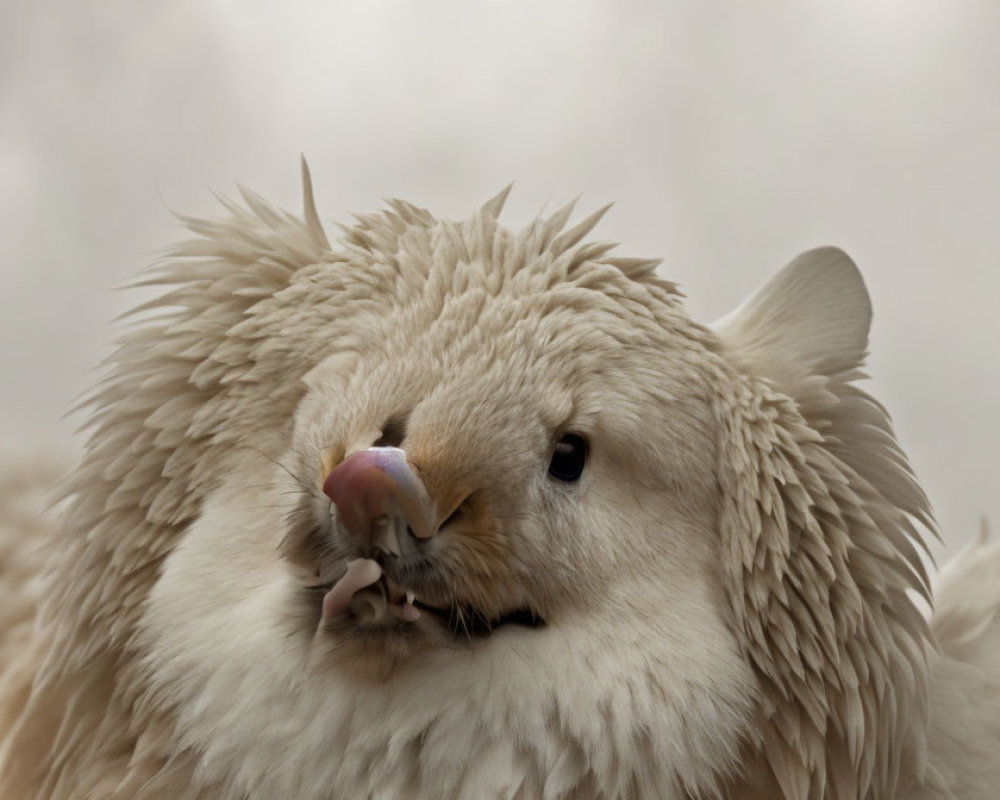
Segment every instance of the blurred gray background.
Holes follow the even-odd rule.
[[[183,233],[171,211],[210,215],[218,209],[212,189],[231,194],[239,181],[289,209],[300,210],[298,153],[310,158],[321,218],[328,222],[379,206],[381,197],[400,196],[448,216],[462,216],[505,184],[517,181],[505,218],[515,225],[582,192],[581,212],[617,200],[596,235],[623,242],[622,254],[663,257],[662,274],[683,284],[693,316],[707,322],[721,315],[802,248],[840,244],[859,262],[874,298],[872,389],[894,415],[900,437],[937,509],[949,553],[974,534],[983,513],[1000,525],[1000,314],[1000,227],[1000,8],[994,0],[888,0],[716,2],[369,0],[269,3],[227,0],[161,3],[13,0],[0,14],[0,450],[68,441],[78,421],[59,419],[108,350],[110,319],[138,301],[135,292],[111,292]]]

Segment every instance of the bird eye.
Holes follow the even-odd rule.
[[[575,434],[564,434],[557,443],[548,468],[548,474],[560,481],[567,482],[574,482],[580,479],[583,472],[588,451],[588,445],[585,439]]]

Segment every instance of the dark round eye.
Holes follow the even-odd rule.
[[[588,451],[588,445],[585,439],[575,434],[567,434],[563,435],[557,443],[548,468],[549,475],[563,482],[574,482],[580,479],[583,472]]]

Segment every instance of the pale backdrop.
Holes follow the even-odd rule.
[[[506,219],[515,224],[580,193],[583,211],[616,200],[597,235],[624,243],[623,253],[663,257],[662,273],[684,285],[692,314],[706,322],[722,314],[782,263],[807,246],[838,243],[859,261],[874,299],[873,388],[896,418],[899,433],[936,507],[950,551],[973,534],[983,513],[1000,522],[1000,314],[1000,226],[1000,7],[992,0],[890,0],[723,2],[364,0],[329,2],[85,2],[69,0],[32,4],[15,0],[0,7],[0,430],[5,446],[69,440],[74,424],[57,421],[107,350],[109,320],[136,301],[137,294],[111,292],[181,232],[171,212],[214,213],[213,189],[229,193],[239,181],[298,211],[298,156],[304,151],[312,165],[321,217],[327,221],[374,208],[384,196],[401,196],[446,215],[461,216],[512,179],[516,182]]]

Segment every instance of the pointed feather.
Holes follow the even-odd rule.
[[[482,210],[484,211],[494,220],[498,219],[513,186],[513,181],[504,187],[500,192],[495,195],[482,206]]]
[[[301,168],[303,191],[303,206],[305,222],[315,243],[324,250],[330,250],[330,245],[316,210],[310,170],[304,154],[301,157]]]

